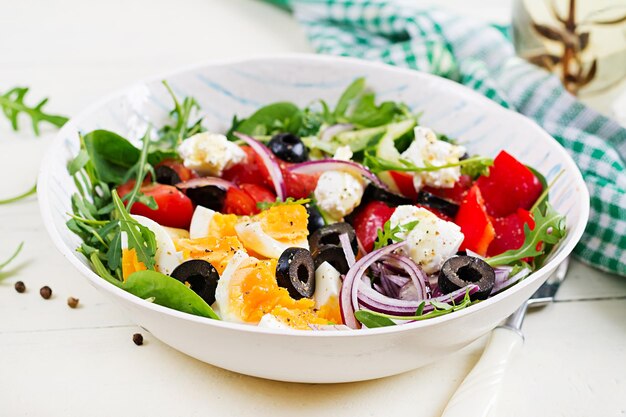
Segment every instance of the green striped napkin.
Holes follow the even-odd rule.
[[[310,41],[318,52],[322,53],[357,57],[433,73],[462,83],[504,106],[532,118],[563,145],[577,163],[584,177],[591,196],[591,211],[588,225],[575,253],[579,259],[600,269],[626,276],[626,129],[582,104],[564,90],[557,77],[516,57],[514,49],[508,37],[508,28],[490,26],[437,9],[421,7],[416,3],[374,0],[268,0],[291,11],[305,29]]]

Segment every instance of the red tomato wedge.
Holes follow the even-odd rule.
[[[489,176],[480,176],[476,182],[481,192],[485,202],[485,206],[488,214],[495,217],[504,217],[514,213],[519,207],[527,210],[531,207],[543,191],[542,185],[537,177],[524,165],[505,151],[501,151],[495,159],[494,164],[490,167]]]
[[[521,247],[525,239],[524,230],[524,224],[528,224],[531,230],[534,229],[535,223],[530,212],[520,208],[516,212],[505,217],[491,219],[493,225],[495,230],[495,237],[489,246],[487,253],[488,256],[494,256],[502,253],[508,250],[517,249]]]
[[[389,171],[389,174],[395,183],[397,188],[400,193],[406,197],[415,201],[417,198],[417,193],[414,186],[413,179],[413,175],[409,173],[405,172],[393,171]]]
[[[233,188],[229,188],[226,194],[224,204],[223,213],[227,214],[246,215],[250,215],[258,213],[259,211],[256,205],[256,201],[244,190]]]
[[[475,184],[469,191],[460,206],[454,222],[460,226],[461,230],[465,237],[460,249],[463,250],[468,249],[473,251],[482,256],[486,255],[488,247],[495,237],[495,230],[486,212],[480,189]]]
[[[267,170],[263,164],[258,158],[255,152],[248,146],[240,146],[247,156],[244,161],[225,170],[222,175],[222,178],[237,184],[254,184],[266,187],[273,187]]]
[[[130,212],[133,214],[144,216],[149,218],[164,226],[188,229],[190,224],[194,209],[193,204],[189,198],[175,187],[173,185],[155,184],[144,185],[140,188],[140,192],[148,196],[153,197],[158,207],[155,211],[141,203],[135,202],[132,206]],[[136,180],[132,180],[117,188],[118,194],[122,197],[129,193],[134,186]]]
[[[286,195],[295,199],[300,199],[309,197],[314,191],[317,185],[319,175],[298,174],[290,172],[284,167],[282,167],[282,171],[286,187]]]
[[[438,197],[448,200],[457,204],[461,203],[472,185],[472,180],[470,176],[466,175],[461,175],[458,181],[450,188],[437,188],[426,186],[422,189]]]
[[[369,252],[373,249],[374,243],[377,237],[377,231],[382,230],[383,226],[389,219],[395,210],[395,208],[387,206],[386,204],[380,201],[372,201],[360,209],[356,215],[355,215],[353,223],[356,235],[365,250]]]
[[[271,191],[264,187],[254,184],[240,184],[240,189],[246,192],[256,203],[263,202],[276,202],[276,195]]]

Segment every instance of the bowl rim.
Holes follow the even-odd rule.
[[[76,116],[71,118],[56,135],[50,146],[61,146],[65,138],[71,130],[76,131],[77,122],[89,116],[92,112],[124,94],[134,87],[155,82],[198,69],[215,66],[229,66],[247,64],[263,61],[291,61],[325,63],[338,63],[380,69],[401,76],[423,77],[428,80],[449,85],[454,94],[465,95],[476,101],[481,102],[488,110],[496,112],[508,112],[509,117],[518,118],[537,134],[557,145],[556,150],[561,156],[567,171],[571,171],[580,190],[577,201],[580,213],[580,221],[567,233],[572,237],[564,247],[559,248],[559,253],[541,268],[513,286],[514,290],[508,290],[468,308],[435,318],[394,326],[369,329],[365,328],[355,331],[300,331],[293,329],[274,329],[239,323],[211,319],[182,312],[147,301],[109,283],[80,261],[73,248],[66,246],[54,224],[49,195],[50,191],[48,170],[56,161],[49,152],[45,157],[39,169],[37,193],[40,211],[46,229],[53,242],[62,255],[96,287],[139,307],[180,319],[228,330],[248,332],[255,334],[269,334],[281,336],[312,337],[362,337],[411,331],[420,328],[436,326],[443,323],[476,313],[511,296],[516,292],[542,278],[564,260],[572,251],[582,236],[589,217],[589,193],[579,169],[567,152],[555,139],[531,119],[516,112],[501,106],[467,87],[448,79],[416,70],[388,65],[383,63],[367,61],[355,58],[307,53],[291,53],[210,60],[144,78],[104,96],[87,107]]]

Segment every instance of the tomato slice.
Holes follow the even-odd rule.
[[[470,176],[466,175],[461,175],[458,181],[450,188],[438,188],[426,186],[422,189],[436,196],[453,202],[459,204],[463,201],[469,190],[472,185],[472,180]]]
[[[256,205],[256,201],[248,193],[243,190],[235,188],[229,188],[226,194],[224,204],[223,213],[241,215],[252,215],[258,213],[259,211]]]
[[[382,229],[384,224],[389,220],[395,209],[380,201],[373,201],[358,210],[354,218],[353,224],[356,235],[364,249],[369,252],[373,249],[375,241],[377,237],[377,231]]]
[[[300,199],[309,197],[315,190],[320,175],[297,174],[287,171],[286,167],[282,167],[282,171],[286,187],[286,195],[295,199]]]
[[[477,253],[482,256],[486,255],[488,247],[495,237],[495,230],[486,212],[480,189],[474,184],[470,189],[460,206],[454,222],[460,226],[461,230],[464,235],[464,240],[461,246],[461,250],[469,249]]]
[[[505,217],[495,218],[491,219],[495,232],[495,238],[488,247],[487,256],[494,256],[502,253],[508,250],[517,249],[521,247],[525,239],[524,230],[524,224],[528,224],[531,229],[534,229],[535,222],[530,212],[520,208],[516,212]]]
[[[489,215],[496,217],[504,217],[514,213],[519,208],[529,210],[543,191],[542,185],[538,178],[524,165],[505,151],[501,151],[495,159],[494,164],[490,167],[489,176],[480,176],[476,182],[485,200],[485,206]]]
[[[276,195],[266,188],[255,184],[240,184],[240,189],[246,192],[256,203],[261,202],[276,202]]]
[[[272,187],[272,183],[267,170],[254,151],[248,146],[241,146],[241,148],[246,154],[246,159],[240,163],[233,166],[225,170],[222,175],[223,178],[236,184],[254,184],[266,187]]]
[[[405,172],[393,171],[389,171],[389,174],[395,183],[398,190],[402,195],[415,201],[417,198],[417,192],[416,192],[413,180],[413,175],[409,173]]]
[[[144,216],[149,218],[164,226],[188,229],[193,215],[194,207],[190,199],[175,187],[168,185],[154,183],[145,185],[140,188],[140,192],[148,196],[153,197],[158,207],[155,211],[142,203],[136,202],[132,205],[130,212],[133,214]],[[132,180],[117,188],[118,194],[122,197],[129,193],[134,186],[136,180]]]

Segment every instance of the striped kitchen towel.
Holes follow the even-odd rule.
[[[557,77],[517,57],[509,38],[507,28],[491,26],[438,9],[419,6],[418,1],[401,3],[388,0],[268,0],[291,11],[304,28],[311,43],[318,52],[322,53],[357,57],[428,72],[448,78],[468,86],[500,104],[533,119],[562,144],[577,163],[584,177],[591,196],[591,211],[588,226],[574,253],[583,261],[608,272],[626,275],[626,141],[626,129],[582,104],[565,90]]]

